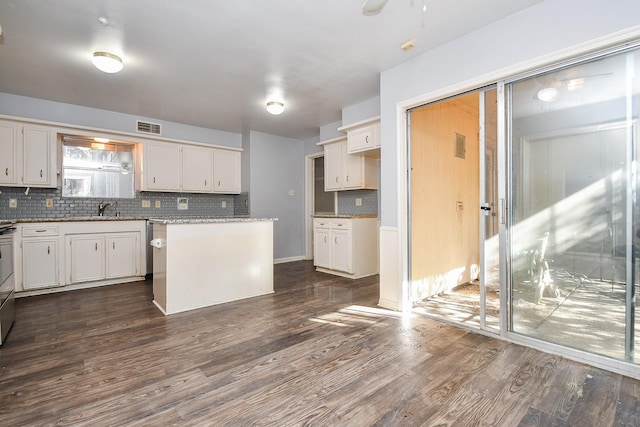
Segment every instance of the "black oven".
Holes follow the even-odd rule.
[[[14,264],[13,259],[14,250],[13,247],[13,235],[15,228],[11,225],[4,224],[0,226],[0,345],[3,344],[10,329],[13,324],[15,316],[15,290],[13,268]]]

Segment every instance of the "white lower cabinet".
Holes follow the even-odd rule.
[[[351,278],[359,278],[378,273],[378,255],[377,218],[354,218],[314,218],[314,263],[316,270]]]
[[[24,290],[39,289],[43,288],[56,287],[61,285],[58,272],[58,243],[57,238],[39,238],[37,239],[28,239],[23,240],[21,248],[22,256],[22,279],[20,284]]]
[[[106,236],[106,278],[117,278],[138,275],[136,259],[136,249],[138,245],[138,240],[140,236],[136,233],[126,233],[128,234]]]
[[[67,283],[78,283],[138,275],[136,249],[139,245],[140,233],[122,233],[120,234],[85,234],[69,236],[67,238],[70,254],[70,262],[68,266]]]
[[[135,220],[116,220],[112,221],[69,221],[30,223],[17,223],[15,258],[16,291],[32,294],[63,290],[67,287],[75,289],[113,283],[129,282],[143,279],[146,273],[145,221]]]
[[[75,236],[67,237],[70,254],[70,263],[71,267],[67,276],[67,283],[77,283],[105,279],[105,273],[104,238],[92,235],[79,235]]]
[[[331,269],[331,233],[328,221],[322,221],[314,220],[314,266]],[[327,228],[323,227],[324,223],[327,223]]]

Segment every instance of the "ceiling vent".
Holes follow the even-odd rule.
[[[157,135],[161,135],[161,126],[160,124],[141,121],[137,120],[139,121],[136,121],[136,126],[137,132],[145,133],[150,134]]]

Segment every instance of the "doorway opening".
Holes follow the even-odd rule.
[[[497,90],[492,87],[464,94],[418,107],[409,111],[409,209],[410,239],[409,237],[411,292],[416,311],[454,323],[498,332],[500,328],[500,294],[497,207]]]
[[[321,152],[306,156],[306,190],[305,194],[306,206],[305,222],[306,238],[306,259],[310,260],[313,259],[313,219],[314,215],[329,214],[336,214],[337,200],[336,192],[326,192],[324,182],[324,154]]]

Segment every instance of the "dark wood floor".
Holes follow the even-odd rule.
[[[377,309],[377,277],[353,281],[315,272],[307,261],[275,266],[276,294],[165,317],[152,304],[151,282],[140,282],[17,300],[17,319],[5,345],[0,348],[0,426],[51,425],[132,426],[311,425],[328,426],[411,425],[442,426],[492,425],[499,426],[639,426],[640,381],[476,334],[419,316],[404,318]]]

